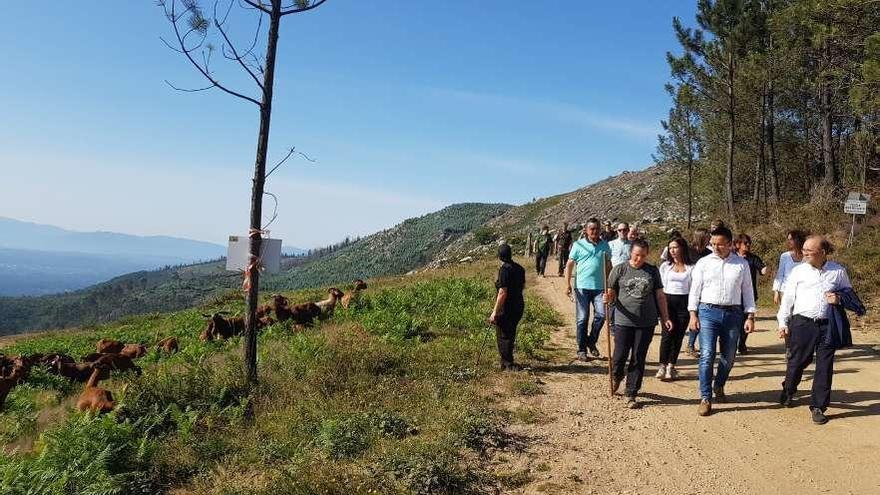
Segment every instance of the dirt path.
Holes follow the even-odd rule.
[[[753,352],[738,357],[726,388],[729,403],[716,405],[714,414],[706,418],[697,416],[698,393],[695,360],[683,355],[679,363],[682,378],[669,384],[655,379],[659,335],[654,336],[641,395],[644,408],[629,411],[621,397],[608,397],[607,360],[569,364],[575,352],[573,303],[563,294],[564,279],[552,277],[536,280],[538,290],[564,317],[567,324],[552,335],[550,347],[558,350],[555,362],[536,365],[533,371],[545,394],[518,398],[513,408],[533,408],[543,420],[533,424],[512,426],[513,432],[528,439],[525,451],[507,457],[501,464],[514,471],[528,470],[533,481],[508,493],[636,494],[775,493],[880,494],[880,355],[873,339],[867,346],[869,335],[855,335],[858,346],[838,353],[828,425],[812,425],[807,407],[812,368],[808,368],[796,408],[784,409],[776,403],[784,373],[784,359],[769,310],[759,313],[758,331],[748,339]],[[604,332],[599,347],[605,353]]]

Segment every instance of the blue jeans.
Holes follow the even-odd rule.
[[[728,378],[734,362],[741,328],[744,322],[744,314],[742,309],[722,309],[700,304],[698,310],[698,314],[700,326],[699,339],[700,348],[699,369],[699,376],[701,399],[712,400],[713,388],[723,388]],[[714,365],[716,354],[716,341],[720,347],[720,358],[717,373],[713,379]]]
[[[691,349],[695,347],[695,343],[697,339],[698,335],[698,333],[694,331],[690,330],[688,330],[688,348]]]
[[[578,348],[578,352],[585,352],[588,348],[596,345],[603,325],[605,321],[605,306],[602,299],[603,289],[574,289],[576,304],[576,333]],[[588,336],[587,329],[587,320],[589,319],[590,307],[591,303],[594,310],[594,317],[591,329]]]

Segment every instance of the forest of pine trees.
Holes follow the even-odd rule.
[[[693,26],[676,17],[672,24],[680,46],[667,56],[672,78],[666,88],[674,102],[658,142],[656,161],[682,167],[675,181],[701,209],[735,214],[743,208],[762,207],[778,202],[833,201],[849,190],[855,190],[877,181],[880,168],[880,0],[698,0],[696,22]]]

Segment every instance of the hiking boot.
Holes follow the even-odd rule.
[[[698,408],[698,416],[709,416],[712,410],[712,406],[710,400],[702,399]]]
[[[678,378],[678,373],[674,366],[675,365],[669,364],[666,368],[666,372],[664,378],[662,378],[666,381],[672,381]]]
[[[581,361],[586,362],[590,360],[586,352],[584,351],[578,351],[577,354],[577,360]]]
[[[783,407],[789,408],[793,406],[793,396],[789,394],[784,390],[781,393],[779,401]]]
[[[594,357],[598,357],[600,356],[600,352],[594,343],[593,345],[589,345],[588,347],[590,354]]]
[[[659,379],[663,379],[666,375],[666,365],[661,364],[659,367],[655,377]]]
[[[523,369],[520,365],[513,363],[502,364],[502,370],[504,371],[511,372],[515,372],[520,371]]]
[[[637,409],[641,407],[641,405],[634,396],[631,396],[627,398],[627,402],[626,404],[628,409]]]
[[[821,409],[817,408],[811,408],[812,423],[819,425],[824,424],[828,422],[828,418]]]
[[[713,395],[716,397],[717,401],[722,403],[726,402],[727,397],[724,391],[723,387],[713,387]]]

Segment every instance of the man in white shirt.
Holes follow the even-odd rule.
[[[710,244],[714,253],[700,259],[693,268],[688,304],[690,315],[689,329],[699,332],[700,346],[699,375],[701,402],[697,413],[701,416],[711,415],[713,394],[717,400],[723,402],[725,398],[724,387],[734,362],[741,329],[750,334],[754,328],[755,301],[749,266],[744,258],[732,254],[732,232],[725,227],[720,227],[711,232]],[[716,341],[720,347],[720,358],[717,373],[714,372]]]
[[[823,412],[829,407],[835,350],[830,341],[829,329],[830,305],[839,304],[838,291],[852,286],[845,269],[837,263],[826,258],[833,251],[833,247],[823,236],[809,236],[803,246],[803,262],[792,269],[782,289],[782,299],[777,316],[780,338],[788,337],[792,356],[787,362],[786,376],[780,401],[783,406],[790,407],[805,368],[816,358],[815,374],[813,378],[810,409],[813,422],[821,425],[829,421]]]
[[[632,243],[628,238],[630,230],[629,224],[625,222],[622,222],[618,224],[616,231],[618,237],[608,242],[609,247],[611,250],[611,263],[612,267],[629,261]]]

